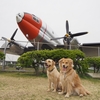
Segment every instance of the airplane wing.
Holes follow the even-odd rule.
[[[15,54],[13,53],[12,53],[10,49],[8,48],[6,48],[6,53],[11,54]],[[4,48],[0,48],[0,52],[3,52],[4,54]],[[17,55],[16,53],[15,55]]]
[[[6,48],[5,52],[8,54],[21,55],[26,52],[30,51],[35,50],[33,46],[30,47],[28,47],[23,49],[19,48],[21,49],[16,49],[14,50],[15,49]],[[4,48],[0,48],[0,52],[4,52]]]
[[[34,46],[32,46],[24,47],[20,45],[15,42],[9,45],[7,44],[9,43],[5,43],[1,46],[0,51],[0,52],[4,52],[9,54],[20,55],[26,52],[30,51],[35,50]]]
[[[0,52],[4,52],[3,53],[5,52],[9,54],[13,54],[10,49],[8,45],[7,47],[8,42],[7,42],[3,44],[0,49]]]

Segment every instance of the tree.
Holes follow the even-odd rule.
[[[0,60],[3,60],[5,57],[4,53],[0,52]]]

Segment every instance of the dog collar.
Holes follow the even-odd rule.
[[[49,70],[49,72],[51,72],[56,68],[51,69],[53,70]]]

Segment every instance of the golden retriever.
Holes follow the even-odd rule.
[[[47,75],[49,82],[49,87],[47,91],[51,91],[52,87],[51,87],[52,85],[54,90],[52,91],[55,92],[60,88],[61,88],[60,85],[61,87],[60,83],[60,79],[59,81],[60,77],[60,74],[57,69],[55,65],[55,62],[51,59],[47,59],[45,62],[45,66],[47,69]]]
[[[68,97],[73,94],[76,95],[76,94],[80,96],[84,96],[88,94],[90,94],[83,86],[81,83],[80,79],[78,75],[74,69],[73,68],[73,60],[69,58],[63,58],[59,60],[60,75],[60,79],[62,87],[62,91],[58,93],[60,94],[64,94],[65,93],[66,94],[65,97]]]

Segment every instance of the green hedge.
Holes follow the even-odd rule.
[[[73,59],[74,63],[74,68],[79,74],[83,74],[88,71],[88,67],[89,67],[87,62],[85,58],[86,58],[84,53],[82,51],[78,50],[71,50],[59,49],[56,49],[52,50],[45,50],[33,51],[25,53],[17,59],[19,60],[17,61],[19,66],[24,67],[30,67],[30,66],[34,68],[35,68],[36,72],[38,72],[38,68],[40,63],[42,62],[40,61],[44,61],[49,58],[52,59],[57,63],[59,59],[60,59],[64,57],[65,58],[69,58]]]
[[[88,61],[89,66],[94,67],[94,73],[99,71],[100,67],[100,57],[88,57],[87,59],[86,57],[87,63]]]
[[[4,53],[0,52],[0,60],[3,60],[5,56]]]

